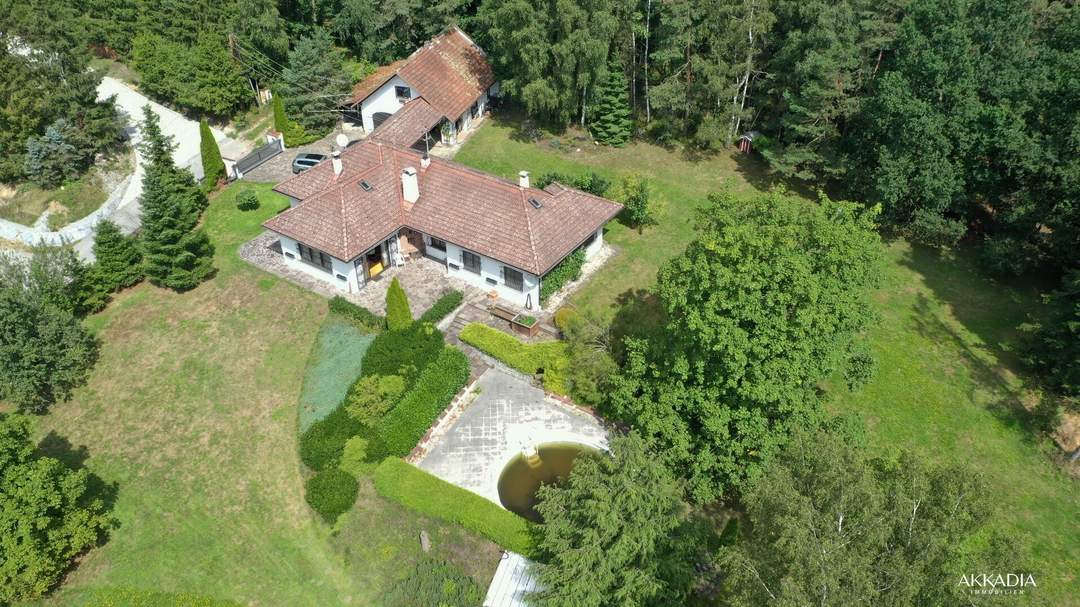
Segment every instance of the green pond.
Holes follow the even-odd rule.
[[[535,456],[526,457],[523,453],[516,456],[504,467],[499,479],[498,490],[500,500],[505,508],[535,522],[543,522],[535,508],[537,501],[536,492],[542,484],[558,483],[567,478],[571,471],[576,457],[587,452],[596,452],[591,448],[581,444],[560,442],[537,445]]]

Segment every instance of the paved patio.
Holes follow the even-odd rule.
[[[527,378],[497,367],[487,370],[442,419],[411,457],[412,461],[421,468],[447,481],[483,496],[499,505],[498,479],[505,465],[526,446],[552,442],[575,442],[598,448],[606,448],[606,432],[598,419],[585,412],[545,396],[542,390],[531,385]]]
[[[417,318],[433,305],[441,296],[454,289],[462,291],[468,301],[480,300],[485,296],[484,292],[462,281],[446,275],[444,267],[438,262],[425,258],[409,260],[405,266],[388,268],[377,279],[366,284],[360,291],[351,293],[339,290],[325,281],[287,265],[283,259],[278,236],[265,230],[261,235],[243,245],[238,253],[241,258],[266,271],[327,297],[339,295],[380,315],[385,314],[385,302],[386,292],[393,278],[397,277],[408,298],[413,316]]]

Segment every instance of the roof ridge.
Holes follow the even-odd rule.
[[[540,265],[531,223],[531,219],[529,215],[528,208],[530,204],[526,199],[525,194],[526,188],[519,188],[520,200],[526,223],[526,229],[529,239],[529,245],[532,256],[532,260],[535,268],[539,271]]]
[[[338,188],[341,220],[340,221],[342,233],[343,246],[343,250],[348,251],[349,249],[349,240],[345,204],[344,188]]]

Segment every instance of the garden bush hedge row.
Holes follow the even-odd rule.
[[[343,406],[338,406],[331,414],[324,419],[316,422],[300,436],[300,455],[303,462],[310,468],[317,471],[322,470],[335,464],[340,458],[347,440],[359,434],[364,430],[363,426],[349,415]]]
[[[407,387],[411,385],[426,366],[438,357],[444,346],[443,335],[430,323],[415,322],[407,328],[399,330],[389,330],[377,336],[364,356],[362,363],[362,375],[400,375],[405,378]]]
[[[383,607],[411,607],[426,606],[449,607],[474,607],[481,604],[484,598],[484,592],[474,580],[449,563],[437,561],[425,558],[419,562],[410,575],[389,591],[383,598]]]
[[[410,452],[442,411],[446,408],[468,380],[470,369],[469,360],[465,354],[453,347],[445,346],[436,359],[421,372],[414,386],[402,398],[373,428],[375,439],[373,444],[369,444],[368,461],[376,461],[387,456],[405,456]]]
[[[533,524],[516,514],[502,508],[485,498],[446,482],[397,458],[387,458],[377,466],[373,478],[376,489],[381,496],[391,499],[416,512],[461,525],[492,540],[503,548],[531,557],[535,557]]]
[[[422,322],[429,322],[435,325],[444,318],[461,304],[464,298],[464,294],[461,291],[453,290],[439,298],[419,319]]]
[[[360,328],[369,331],[381,331],[386,327],[386,323],[385,319],[360,306],[355,304],[340,296],[335,296],[329,300],[328,306],[330,311],[350,320]]]
[[[543,371],[543,385],[548,391],[559,394],[567,395],[566,373],[569,362],[566,346],[563,342],[556,341],[526,344],[512,336],[481,323],[470,323],[461,330],[460,339],[517,370],[530,375]]]
[[[340,515],[352,507],[356,500],[358,488],[358,482],[352,475],[345,471],[337,468],[328,468],[317,473],[306,482],[306,499],[309,505],[328,523],[334,523]]]

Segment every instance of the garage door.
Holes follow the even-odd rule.
[[[373,121],[374,129],[376,129],[392,115],[389,113],[383,112],[373,113]]]

